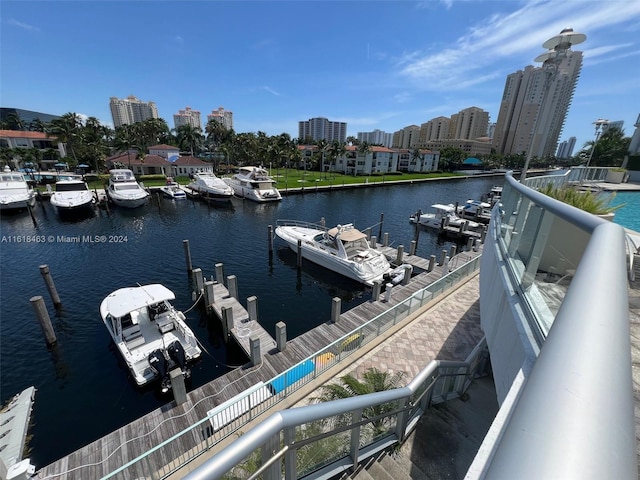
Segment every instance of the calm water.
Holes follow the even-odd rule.
[[[637,232],[640,232],[640,192],[630,192],[618,191],[611,201],[611,206],[623,205],[623,207],[615,211],[614,222]]]
[[[192,306],[190,283],[186,273],[182,239],[189,239],[193,263],[210,278],[218,261],[224,263],[226,275],[237,275],[241,301],[257,295],[260,321],[267,330],[274,333],[276,322],[285,321],[290,339],[330,319],[331,297],[340,296],[344,311],[370,298],[370,291],[349,280],[307,262],[298,274],[295,255],[276,238],[272,259],[267,252],[267,228],[279,219],[317,221],[324,216],[328,225],[352,222],[360,229],[374,226],[371,232],[377,236],[380,217],[384,212],[383,232],[388,232],[392,246],[403,244],[407,252],[416,231],[407,218],[419,208],[426,212],[432,203],[460,202],[486,194],[495,183],[502,183],[502,178],[478,178],[290,196],[275,204],[260,204],[234,199],[231,208],[215,208],[198,202],[161,200],[160,209],[155,202],[135,211],[113,209],[80,221],[62,221],[48,203],[36,205],[37,228],[27,214],[1,217],[0,326],[0,391],[2,403],[31,384],[37,388],[33,417],[32,462],[40,468],[171,400],[153,389],[141,390],[132,383],[99,316],[99,302],[113,290],[138,283],[162,283],[176,293],[175,306],[184,311]],[[193,367],[192,389],[247,361],[237,348],[223,346],[219,324],[200,316],[197,307],[186,314],[188,323],[208,353]],[[44,296],[59,342],[48,349],[28,299],[36,295]],[[422,256],[437,255],[450,244],[422,229],[416,252]],[[48,264],[65,309],[58,313],[53,308],[38,266]],[[50,236],[122,236],[120,243],[69,243],[45,240]],[[44,243],[15,243],[9,238],[28,235],[44,236]]]

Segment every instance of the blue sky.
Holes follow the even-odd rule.
[[[2,1],[0,5],[0,105],[57,114],[72,112],[95,117],[110,125],[109,98],[133,95],[145,101],[156,101],[160,115],[173,128],[173,114],[187,105],[202,112],[202,117],[221,106],[233,112],[235,131],[298,134],[298,121],[321,116],[348,123],[348,135],[379,129],[390,132],[473,106],[487,110],[495,123],[506,76],[535,62],[544,41],[568,27],[587,35],[587,41],[573,48],[585,52],[584,65],[560,141],[576,135],[578,146],[594,138],[593,122],[599,118],[624,121],[625,133],[631,137],[640,108],[640,1],[530,0],[477,1],[473,0],[388,1],[92,1]]]

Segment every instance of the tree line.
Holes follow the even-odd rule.
[[[83,118],[75,113],[69,112],[47,123],[37,119],[26,124],[16,113],[11,113],[0,123],[0,130],[26,130],[44,132],[54,141],[65,144],[68,164],[74,167],[85,163],[94,172],[104,171],[106,158],[117,153],[129,153],[143,158],[151,146],[161,144],[174,146],[191,155],[212,162],[217,171],[222,165],[269,164],[278,168],[303,166],[307,169],[325,171],[335,166],[336,159],[347,153],[347,144],[357,145],[357,155],[366,155],[373,145],[359,141],[354,137],[349,137],[343,142],[293,138],[285,132],[271,137],[262,131],[238,133],[214,119],[209,120],[204,129],[190,125],[181,125],[171,130],[164,119],[154,118],[128,125],[119,126],[114,129],[102,124],[96,117]],[[628,152],[631,139],[618,128],[609,128],[595,141],[586,142],[582,149],[572,158],[563,160],[552,157],[531,159],[529,168],[546,168],[588,163],[592,166],[620,166]],[[20,148],[12,149],[3,145],[0,149],[0,159],[5,164],[12,160],[24,165],[31,163],[37,166],[42,159],[59,160],[58,149]],[[523,169],[526,157],[525,153],[514,155],[502,155],[493,151],[488,154],[475,156],[482,161],[483,169]],[[445,147],[440,150],[439,170],[451,171],[463,168],[463,161],[470,155],[459,148]],[[303,159],[298,145],[315,145],[312,156]],[[412,161],[423,160],[425,149],[413,148],[410,153]]]

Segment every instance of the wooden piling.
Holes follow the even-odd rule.
[[[372,300],[373,302],[377,302],[378,301],[380,296],[382,283],[380,280],[377,280],[373,282],[372,296]]]
[[[337,323],[340,317],[341,313],[341,299],[338,297],[334,297],[332,300],[331,319],[332,323]]]
[[[377,249],[377,237],[372,235],[370,243],[371,248],[376,249]]]
[[[247,309],[249,316],[249,320],[258,322],[258,309],[257,298],[256,296],[252,296],[247,298]]]
[[[433,270],[435,266],[436,256],[434,255],[430,255],[429,262],[427,270],[429,272],[433,271]]]
[[[229,275],[227,278],[227,287],[230,297],[234,298],[238,301],[238,296],[237,277],[234,275]]]
[[[53,345],[57,341],[55,332],[51,323],[51,321],[42,296],[33,296],[30,300],[36,314],[36,317],[42,329],[47,345]]]
[[[31,218],[32,222],[34,226],[37,226],[37,222],[32,208],[27,202],[27,209]]]
[[[397,249],[397,251],[396,264],[398,265],[402,264],[403,260],[404,249],[403,245],[399,245]]]
[[[272,225],[268,225],[268,252],[271,254],[273,251],[273,227]]]
[[[232,307],[227,306],[223,306],[221,309],[222,315],[222,319],[223,339],[225,343],[228,343],[230,334],[234,326],[233,314]]]
[[[219,284],[224,285],[225,285],[224,270],[224,264],[222,263],[216,263],[215,266],[215,272],[216,280]]]
[[[409,255],[413,256],[414,255],[415,255],[417,244],[416,240],[412,240],[410,243]]]
[[[203,291],[203,286],[204,282],[202,270],[199,268],[197,268],[192,271],[194,287],[197,294],[201,294]]]
[[[456,255],[457,251],[457,246],[454,244],[450,246],[450,248],[449,257],[452,258]]]
[[[447,257],[447,253],[446,249],[444,249],[441,251],[441,255],[439,265],[443,265],[446,257]]]
[[[192,264],[191,255],[190,251],[189,240],[183,240],[183,245],[185,256],[187,272],[191,274],[192,268]]]
[[[251,362],[253,366],[259,365],[262,361],[260,347],[260,339],[258,335],[252,334],[250,337],[250,342]]]
[[[382,238],[382,231],[383,227],[384,213],[381,213],[380,220],[379,229],[378,238]]]
[[[412,267],[409,265],[405,265],[404,270],[404,276],[402,281],[402,285],[407,285],[409,282],[411,277]]]
[[[43,277],[49,293],[53,302],[55,308],[58,309],[62,307],[62,304],[54,283],[53,279],[52,279],[48,265],[41,265],[39,268],[41,273]]]
[[[181,405],[187,401],[187,395],[185,383],[184,376],[180,368],[175,368],[170,371],[170,378],[173,394],[177,405]]]
[[[286,324],[281,321],[275,325],[276,329],[276,333],[275,337],[278,351],[283,352],[286,348],[287,341],[286,330]]]
[[[215,302],[215,298],[214,289],[215,282],[213,281],[206,281],[204,284],[204,289],[205,307],[208,308]]]
[[[297,242],[297,267],[300,268],[302,267],[302,241],[299,239]]]
[[[382,238],[383,238],[383,246],[386,247],[388,246],[389,242],[389,236],[388,232],[385,232]]]

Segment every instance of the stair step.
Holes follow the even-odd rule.
[[[417,478],[417,477],[411,475],[411,470],[407,470],[405,465],[400,464],[396,459],[396,456],[386,455],[379,460],[379,465],[390,475],[393,480],[411,480]],[[409,461],[410,465],[408,466],[414,466]]]
[[[397,480],[388,472],[385,469],[378,461],[376,461],[370,465],[367,469],[368,473],[376,480]]]

